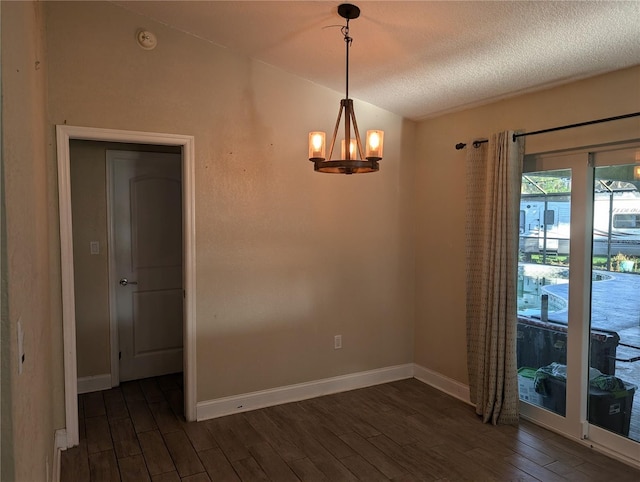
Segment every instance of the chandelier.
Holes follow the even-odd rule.
[[[341,100],[338,116],[329,148],[329,155],[325,158],[326,142],[325,132],[317,131],[309,132],[309,160],[314,162],[314,170],[318,172],[348,174],[375,172],[379,170],[378,162],[382,159],[383,151],[383,130],[369,130],[366,134],[366,146],[364,151],[359,133],[352,101],[349,97],[349,50],[353,39],[349,35],[349,21],[359,17],[361,11],[357,6],[350,4],[341,4],[338,8],[338,14],[346,20],[346,25],[341,28],[346,47],[346,89],[345,98]],[[331,160],[343,113],[344,115],[344,138],[341,142],[341,160]],[[352,127],[354,136],[350,136]]]

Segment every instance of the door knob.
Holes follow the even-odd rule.
[[[138,283],[135,281],[128,281],[127,278],[122,278],[119,280],[119,284],[122,286],[126,286],[129,284],[133,285],[137,285]]]

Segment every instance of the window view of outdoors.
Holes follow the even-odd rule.
[[[593,213],[592,276],[588,416],[590,423],[640,442],[640,396],[635,396],[640,379],[640,181],[634,178],[634,165],[596,168]],[[520,399],[563,415],[566,411],[566,379],[570,254],[571,170],[525,173],[522,177],[518,281],[518,321],[517,340]]]

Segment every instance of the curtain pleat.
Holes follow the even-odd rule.
[[[471,400],[476,406],[476,411],[486,423],[514,424],[518,421],[518,393],[516,355],[516,336],[517,306],[516,302],[519,207],[523,152],[523,144],[520,139],[512,140],[513,132],[508,131],[493,135],[488,142],[477,148],[469,148],[467,159],[467,206],[466,223],[467,293],[466,306],[468,367]]]

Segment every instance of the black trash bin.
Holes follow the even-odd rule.
[[[595,386],[594,378],[589,386],[588,419],[590,423],[628,437],[632,411],[634,394],[638,387],[634,385],[617,378],[619,385],[616,390],[604,390]],[[542,394],[542,406],[564,416],[566,412],[566,377],[562,377],[564,365],[552,364],[538,370],[536,378],[536,387],[538,392]],[[542,373],[544,377],[538,377],[538,373]],[[560,368],[558,371],[553,368]]]
[[[518,316],[517,329],[517,367],[540,367],[548,365],[553,362],[567,364],[567,325],[550,321],[545,322],[538,319],[522,316]],[[615,365],[616,353],[620,338],[616,332],[595,328],[591,330],[590,366],[597,369],[604,374],[615,375]]]

